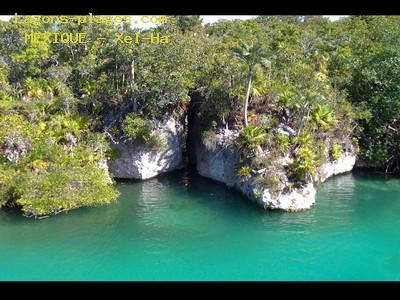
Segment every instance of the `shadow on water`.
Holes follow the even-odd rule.
[[[385,199],[393,196],[389,191],[400,189],[400,182],[396,179],[386,179],[379,175],[360,172],[332,177],[326,182],[319,186],[315,205],[309,210],[298,212],[290,212],[265,210],[233,189],[229,189],[223,184],[200,176],[191,168],[172,172],[155,178],[143,181],[135,180],[117,180],[117,187],[121,192],[121,196],[116,203],[97,207],[86,207],[41,220],[23,217],[20,212],[13,210],[5,210],[0,212],[0,224],[6,225],[10,223],[29,225],[33,223],[40,227],[46,224],[57,224],[67,232],[69,227],[74,228],[73,223],[78,221],[84,233],[86,228],[97,227],[110,232],[117,227],[122,225],[135,228],[139,226],[144,234],[155,230],[184,232],[194,222],[201,226],[208,222],[212,223],[221,220],[227,224],[236,220],[246,223],[246,218],[259,225],[258,230],[266,230],[273,224],[279,224],[281,232],[292,231],[309,233],[318,225],[328,227],[336,223],[342,223],[343,219],[354,218],[355,210],[365,210],[365,201],[370,201],[375,208],[375,217],[385,213],[386,209],[382,201],[373,201],[378,197]],[[366,194],[362,191],[367,188],[373,192]],[[325,215],[325,223],[321,222],[321,215]]]
[[[85,207],[40,220],[23,217],[20,211],[13,209],[2,210],[0,221],[3,222],[11,221],[24,222],[45,222],[56,219],[64,219],[71,216],[80,216],[90,218],[91,215],[96,216],[100,211],[106,215],[114,216],[113,220],[121,209],[126,210],[126,205],[121,205],[121,200],[130,204],[136,206],[140,213],[154,209],[167,208],[175,205],[170,198],[181,204],[183,199],[214,209],[218,212],[222,210],[234,215],[244,214],[248,217],[257,217],[266,222],[271,218],[280,219],[284,222],[291,221],[295,219],[307,221],[312,219],[314,208],[306,211],[294,213],[277,210],[264,210],[256,203],[250,200],[234,189],[226,187],[225,184],[200,176],[193,168],[190,168],[171,172],[157,177],[145,180],[135,180],[117,179],[117,188],[123,193],[116,203],[98,207]],[[334,183],[330,183],[328,188],[324,188],[325,184],[319,187],[319,191],[323,191],[326,194],[338,195],[344,199],[351,198],[354,187],[347,186],[353,182],[347,178],[342,181],[339,180],[341,176],[338,176]],[[364,173],[356,173],[355,177],[364,177]],[[372,176],[367,177],[373,179],[380,178],[378,175]],[[179,210],[179,204],[175,207]],[[110,213],[105,213],[106,209]]]
[[[0,255],[9,259],[0,261],[0,279],[61,279],[76,280],[83,279],[150,280],[154,279],[241,280],[368,279],[394,279],[398,277],[400,239],[396,229],[400,224],[399,180],[387,180],[380,177],[356,173],[333,177],[319,187],[316,204],[312,209],[300,212],[265,211],[235,190],[198,175],[192,170],[181,170],[143,181],[118,181],[117,187],[121,194],[117,202],[109,205],[90,208],[82,208],[42,220],[26,219],[14,210],[0,211]]]

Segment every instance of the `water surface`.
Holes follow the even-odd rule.
[[[121,194],[118,203],[96,208],[83,208],[61,215],[41,220],[26,219],[13,213],[0,211],[0,280],[400,280],[400,180],[353,174],[338,176],[330,179],[319,188],[316,205],[310,210],[297,213],[273,212],[263,211],[235,192],[201,177],[181,171],[143,182],[126,182],[117,184]]]

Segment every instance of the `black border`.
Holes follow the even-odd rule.
[[[46,1],[38,0],[34,1],[22,0],[13,1],[7,0],[8,2],[3,0],[0,7],[0,14],[4,15],[8,15],[16,13],[21,14],[61,14],[65,15],[70,14],[87,14],[90,12],[97,14],[134,15],[169,15],[173,14],[190,15],[198,14],[203,15],[272,15],[276,14],[289,15],[364,15],[368,14],[387,15],[400,15],[400,4],[396,5],[396,1],[382,0],[378,1],[356,0],[350,0],[346,1],[340,0],[321,1],[301,0],[268,0],[247,2],[243,1],[212,1],[208,0],[179,2],[167,1],[160,2],[154,1],[132,0],[116,0],[108,1],[90,0]]]

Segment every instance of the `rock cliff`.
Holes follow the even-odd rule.
[[[300,186],[293,186],[285,174],[275,174],[278,171],[268,169],[256,171],[253,170],[251,174],[245,178],[239,176],[238,173],[239,154],[233,141],[238,136],[238,132],[226,130],[221,130],[217,135],[217,142],[213,150],[207,149],[207,147],[200,138],[196,144],[196,167],[199,174],[223,183],[230,187],[234,188],[266,209],[279,209],[287,211],[297,211],[310,208],[314,203],[318,183],[324,181],[331,176],[351,171],[354,166],[356,160],[356,156],[352,147],[345,152],[338,160],[325,162],[318,169],[318,174],[308,182]],[[278,175],[281,181],[274,186],[266,186],[265,183],[259,180],[262,175],[266,175],[269,172],[275,172],[274,176]],[[286,165],[290,162],[290,158],[282,158],[277,164]]]
[[[154,151],[144,144],[134,143],[123,137],[120,138],[116,141],[112,142],[112,147],[117,150],[117,157],[108,161],[109,170],[113,177],[123,179],[146,179],[154,177],[160,174],[178,169],[183,167],[184,163],[182,150],[185,142],[184,135],[184,124],[181,118],[175,118],[170,116],[160,121],[155,121],[154,127],[158,137],[163,140],[165,147],[159,151]]]

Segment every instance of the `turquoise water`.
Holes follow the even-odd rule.
[[[220,185],[186,172],[178,172],[155,179],[139,182],[118,184],[121,195],[118,203],[102,207],[80,209],[63,215],[41,220],[26,219],[10,212],[0,211],[0,280],[400,280],[400,180],[350,174],[331,178],[319,188],[315,207],[308,211],[298,213],[266,212]]]

